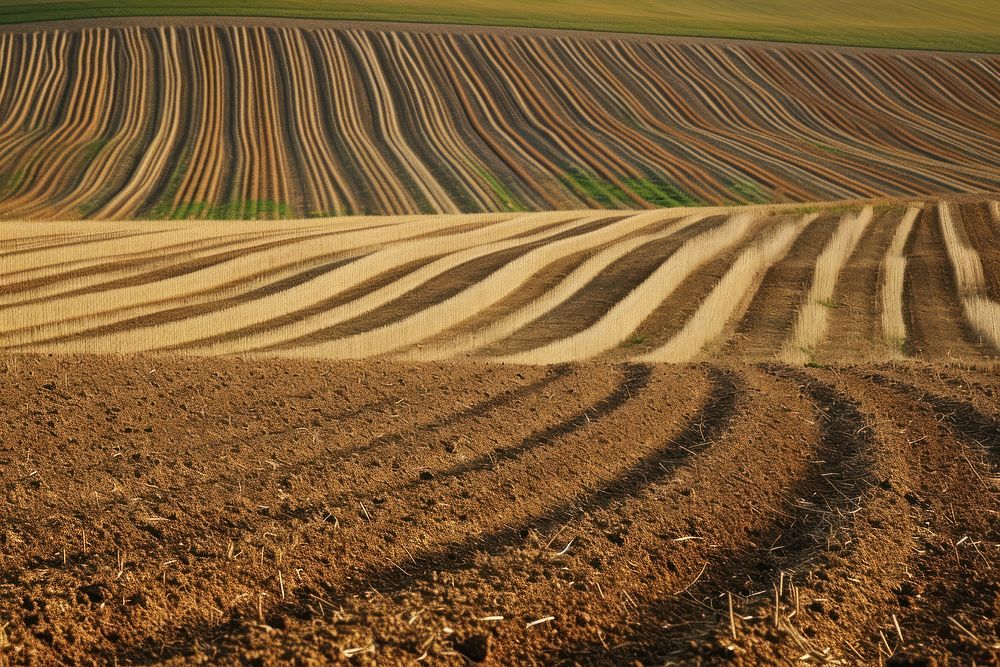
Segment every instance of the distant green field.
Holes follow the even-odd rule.
[[[35,2],[0,1],[0,23],[96,17],[167,15],[263,16],[543,27],[697,36],[708,36],[780,41],[1000,53],[1000,2],[994,0],[633,0],[626,2],[599,0],[391,0],[333,2],[325,0],[63,0]]]

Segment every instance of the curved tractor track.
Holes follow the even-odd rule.
[[[345,659],[380,665],[427,658],[441,664],[663,663],[754,664],[804,661],[849,664],[963,662],[989,665],[1000,657],[1000,471],[996,376],[967,367],[912,363],[825,369],[769,364],[570,364],[552,367],[475,364],[115,357],[17,355],[0,358],[0,498],[5,509],[0,566],[0,654],[6,665],[66,661],[131,664]]]
[[[13,28],[0,30],[0,218],[50,219],[71,218],[272,218],[593,208],[636,209],[690,205],[803,201],[995,191],[1000,187],[1000,132],[995,121],[1000,99],[1000,60],[995,56],[824,49],[595,35],[531,36],[486,29],[436,31],[272,26],[209,19],[202,25],[153,24],[120,28],[66,26],[30,32]]]

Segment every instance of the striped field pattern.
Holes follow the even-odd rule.
[[[793,202],[1000,190],[1000,57],[701,42],[633,37],[526,35],[491,30],[369,30],[223,24],[216,26],[99,27],[0,31],[0,217],[8,219],[295,218],[359,215],[651,208],[739,203]]]
[[[345,359],[383,356],[423,360],[472,358],[531,364],[559,363],[586,359],[668,361],[725,358],[811,363],[901,358],[989,360],[1000,351],[1000,207],[989,201],[940,202],[917,200],[907,204],[686,208],[631,212],[582,211],[351,218],[281,222],[76,222],[0,223],[0,349],[7,351],[113,353],[176,352],[192,355],[259,354],[270,356]]]

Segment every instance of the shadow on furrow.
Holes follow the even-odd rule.
[[[400,442],[407,436],[428,433],[465,420],[483,416],[491,411],[538,392],[547,386],[569,375],[572,371],[572,366],[562,364],[552,367],[545,376],[524,386],[509,390],[428,423],[383,435],[348,448],[335,450],[323,455],[297,462],[294,466],[287,466],[280,469],[284,475],[296,474],[307,469],[313,470],[318,465],[333,465],[350,457]],[[363,406],[348,416],[369,410],[368,406]],[[345,499],[346,495],[339,499]]]
[[[473,459],[456,465],[436,474],[436,478],[447,479],[468,474],[478,469],[492,467],[501,462],[515,460],[532,450],[571,433],[618,410],[637,393],[643,390],[648,384],[653,369],[649,366],[634,364],[626,364],[623,379],[613,391],[593,405],[542,431],[528,435],[517,444],[492,450]],[[411,481],[402,488],[409,489],[417,485],[419,481]]]
[[[707,401],[696,416],[690,419],[677,437],[666,442],[615,477],[577,497],[560,503],[539,516],[529,518],[519,523],[415,555],[414,559],[425,573],[459,570],[469,566],[476,553],[483,552],[494,556],[523,540],[531,530],[543,531],[571,519],[580,513],[605,508],[623,499],[635,496],[643,490],[669,476],[682,461],[699,449],[712,443],[725,429],[734,411],[737,392],[737,381],[726,372],[715,368],[709,368],[711,387]],[[386,567],[359,573],[358,583],[343,590],[330,590],[330,594],[341,596],[360,594],[378,584],[380,592],[395,591],[405,588],[421,575],[403,574],[397,564]],[[631,365],[632,383],[641,380],[644,384],[652,370],[646,365]],[[630,398],[630,392],[638,387],[624,389],[621,401],[615,409]],[[577,426],[561,432],[565,434],[577,428]],[[536,436],[532,441],[541,442]]]
[[[597,510],[637,495],[650,486],[670,476],[685,458],[716,440],[725,430],[734,412],[739,383],[729,372],[709,366],[711,388],[705,404],[685,425],[679,435],[663,444],[612,479],[574,499],[565,501],[536,517],[465,540],[414,554],[421,573],[408,573],[395,563],[360,572],[342,587],[325,585],[297,587],[292,598],[265,610],[264,620],[279,626],[283,617],[312,618],[314,599],[339,599],[351,595],[362,595],[376,587],[380,593],[399,591],[423,580],[433,572],[456,571],[470,566],[476,554],[482,552],[495,555],[519,543],[533,530],[549,529],[583,512]],[[217,646],[220,640],[232,640],[251,630],[246,620],[234,619],[220,624],[199,623],[173,632],[170,643],[148,639],[130,647],[116,647],[117,659],[133,664],[154,664],[170,658],[194,654],[196,647]],[[652,371],[643,365],[632,369],[632,376],[646,378]]]
[[[632,634],[628,642],[630,658],[638,657],[655,661],[680,658],[684,660],[731,657],[721,646],[693,641],[696,637],[708,638],[719,625],[728,619],[727,593],[746,596],[761,590],[768,590],[781,576],[803,572],[815,560],[832,551],[849,552],[852,519],[871,480],[865,470],[854,470],[851,478],[840,477],[855,464],[863,461],[874,442],[856,405],[832,387],[801,371],[779,365],[760,365],[761,369],[778,379],[795,383],[814,404],[819,417],[820,441],[814,453],[815,466],[780,493],[791,507],[770,514],[762,525],[740,538],[742,547],[714,554],[693,585],[665,600],[646,600],[642,617],[646,619]],[[603,660],[625,659],[611,648],[596,644],[585,648],[575,647],[562,657],[584,654]],[[711,532],[711,526],[703,526],[701,532]]]
[[[935,394],[898,380],[876,373],[867,373],[859,376],[879,386],[891,388],[910,399],[928,406],[932,409],[939,421],[943,421],[953,433],[973,448],[982,451],[988,458],[996,471],[1000,471],[1000,419],[985,414],[970,403],[954,398]]]

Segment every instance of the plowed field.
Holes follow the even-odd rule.
[[[778,364],[504,366],[138,357],[23,356],[0,359],[0,492],[6,518],[0,531],[0,661],[27,663],[169,664],[348,660],[364,664],[401,664],[422,658],[436,664],[691,663],[769,664],[797,661],[877,664],[892,653],[901,664],[994,664],[1000,655],[1000,447],[996,371],[939,364],[804,369]]]
[[[326,23],[180,20],[0,29],[0,218],[242,218],[652,207],[803,201],[997,191],[1000,187],[1000,126],[1000,56],[841,49],[644,37],[458,28],[329,27]]]

